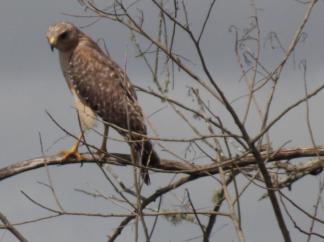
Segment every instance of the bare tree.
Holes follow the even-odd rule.
[[[163,186],[152,185],[153,191],[149,194],[142,195],[142,186],[136,170],[142,166],[132,163],[129,155],[110,152],[104,156],[95,153],[96,147],[85,140],[82,140],[88,151],[83,162],[97,165],[111,187],[114,193],[109,197],[97,191],[77,189],[76,191],[90,197],[105,199],[121,208],[112,213],[75,211],[65,210],[54,188],[48,166],[80,163],[72,159],[63,162],[60,155],[47,156],[43,154],[37,159],[26,160],[0,169],[0,181],[30,170],[46,167],[49,184],[44,184],[52,192],[57,208],[47,206],[23,192],[26,199],[49,212],[50,216],[10,224],[4,216],[0,219],[3,223],[0,228],[7,229],[21,241],[27,241],[13,226],[52,219],[61,216],[86,216],[108,218],[121,218],[115,229],[109,232],[107,241],[116,241],[130,223],[134,222],[133,241],[159,241],[153,236],[159,233],[159,216],[170,221],[170,226],[183,222],[191,223],[200,229],[195,241],[216,241],[212,232],[218,218],[222,217],[230,221],[238,242],[247,241],[243,223],[245,214],[241,201],[249,187],[265,190],[262,199],[270,200],[272,211],[279,229],[273,233],[280,233],[285,242],[293,241],[291,233],[305,234],[308,242],[314,239],[324,239],[323,226],[323,199],[324,181],[321,175],[323,168],[324,147],[317,143],[314,133],[322,131],[314,129],[311,123],[311,99],[324,90],[324,83],[310,90],[307,72],[307,61],[302,61],[299,65],[304,81],[304,93],[299,99],[289,103],[280,103],[280,111],[272,112],[288,60],[293,59],[296,49],[305,39],[305,28],[318,1],[312,0],[301,4],[306,7],[301,21],[288,45],[283,44],[275,31],[268,34],[263,33],[259,21],[259,11],[253,0],[251,0],[251,8],[252,12],[249,27],[242,29],[236,26],[230,26],[229,30],[233,35],[233,49],[241,76],[238,85],[245,84],[246,90],[241,96],[233,97],[232,93],[225,91],[209,60],[203,43],[204,39],[212,37],[206,30],[211,20],[216,4],[216,0],[211,0],[208,8],[202,17],[201,23],[193,25],[190,18],[190,2],[177,0],[154,0],[144,2],[150,5],[150,12],[144,12],[141,8],[142,1],[124,2],[120,0],[111,1],[109,7],[99,7],[94,1],[79,0],[80,4],[86,11],[84,16],[94,23],[100,20],[114,21],[130,31],[131,40],[139,58],[145,61],[143,67],[152,77],[149,87],[136,86],[137,91],[159,100],[170,108],[183,121],[174,125],[190,127],[192,135],[187,137],[167,137],[158,134],[158,129],[148,120],[153,134],[146,138],[153,140],[160,148],[162,157],[159,164],[153,164],[148,168],[163,179],[171,179]],[[303,118],[309,133],[309,146],[289,147],[289,136],[283,145],[272,138],[272,129],[293,110],[302,105],[306,108]],[[209,207],[200,208],[195,204],[194,189],[185,189],[184,199],[179,199],[178,209],[164,206],[163,197],[190,182],[194,182],[207,177],[215,188],[212,202]],[[310,174],[319,178],[317,199],[314,203],[314,211],[307,211],[302,204],[290,197],[292,185]],[[188,80],[184,85],[190,101],[182,101],[172,94],[179,72]],[[132,166],[134,174],[133,184],[128,185],[112,170],[112,166]],[[270,65],[263,59],[262,50],[268,46],[282,54],[275,64]],[[294,217],[296,211],[309,221],[310,227],[302,227]],[[192,46],[190,54],[181,53],[181,42]],[[59,128],[72,137],[77,138],[62,126],[49,114],[52,120]],[[185,148],[184,152],[177,150],[178,144]],[[221,109],[222,116],[216,111]],[[151,28],[155,24],[154,32]]]

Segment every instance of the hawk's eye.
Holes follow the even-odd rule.
[[[63,32],[63,33],[59,35],[59,38],[62,40],[66,39],[68,35],[68,32],[67,31]]]

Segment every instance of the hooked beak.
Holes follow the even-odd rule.
[[[50,37],[48,40],[48,41],[50,45],[51,51],[53,51],[55,46],[57,43],[57,39],[54,37]]]

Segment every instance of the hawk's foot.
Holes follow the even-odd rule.
[[[80,161],[84,160],[84,159],[80,153],[79,153],[76,145],[74,145],[68,150],[61,151],[59,154],[62,156],[62,161],[65,161],[71,158],[73,158],[78,161]]]

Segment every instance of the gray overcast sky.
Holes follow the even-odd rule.
[[[72,99],[61,74],[56,53],[51,52],[45,37],[48,25],[63,19],[72,21],[79,26],[85,25],[89,20],[65,16],[61,13],[82,14],[83,12],[77,0],[37,1],[2,0],[0,4],[0,135],[0,167],[41,155],[37,132],[42,134],[45,147],[50,147],[52,143],[63,135],[45,114],[45,110],[49,110],[63,126],[77,134],[78,128],[72,106]],[[243,89],[243,83],[238,81],[240,75],[233,51],[233,35],[227,31],[232,24],[242,28],[248,26],[251,11],[248,0],[219,0],[206,31],[208,37],[203,40],[205,52],[210,66],[214,66],[213,72],[229,95],[233,97],[239,96]],[[77,166],[51,167],[51,173],[59,195],[65,208],[75,210],[112,212],[116,208],[110,203],[98,199],[94,200],[73,191],[74,188],[97,189],[107,194],[113,193],[95,166],[86,165],[81,168]],[[105,236],[118,224],[119,219],[108,219],[66,217],[30,225],[20,226],[19,229],[30,241],[37,242],[105,241]],[[47,182],[46,170],[35,170],[0,182],[0,210],[13,221],[20,221],[48,214],[27,201],[20,193],[21,189],[36,199],[49,205],[55,205],[49,191],[37,184],[37,181]],[[128,31],[116,24],[106,21],[100,22],[83,30],[95,39],[104,38],[110,53],[119,64],[123,64],[126,52],[129,57],[127,70],[131,80],[138,85],[146,86],[150,85],[150,75],[143,71],[143,62],[135,59]],[[302,18],[306,6],[291,0],[255,0],[260,12],[260,22],[264,38],[269,31],[276,31],[286,47]],[[247,241],[255,242],[280,241],[281,238],[276,226],[271,210],[267,201],[256,202],[263,191],[253,188],[248,191],[242,200],[244,222],[247,232]],[[314,87],[323,81],[324,47],[324,2],[320,0],[306,29],[308,36],[307,41],[296,51],[296,61],[307,58],[310,87]],[[291,146],[310,144],[303,115],[304,111],[301,107],[290,114],[274,128],[272,135],[278,146],[289,140]],[[303,95],[302,72],[294,67],[290,60],[278,92],[274,112],[282,110],[282,103],[291,103]],[[193,136],[188,128],[176,125],[182,121],[167,108],[153,117],[152,121],[162,136],[182,137]],[[161,219],[161,237],[153,241],[183,241],[195,236],[199,231],[191,225],[178,226],[176,231],[170,231],[170,225]],[[317,191],[318,178],[311,177],[300,184],[296,184],[291,195],[310,209]],[[212,192],[217,187],[207,186],[212,180],[207,179],[186,185],[198,192],[194,198],[200,207],[209,206]],[[209,0],[191,0],[189,4],[189,14],[193,28],[200,26],[203,13],[208,6]],[[214,241],[235,241],[229,221],[222,218],[214,230]],[[314,127],[316,140],[319,144],[324,144],[323,115],[313,115],[312,123]],[[140,93],[140,100],[146,113],[150,114],[164,105]],[[171,92],[181,100],[187,102],[185,85],[189,84],[183,76],[179,74],[175,89]],[[190,45],[179,36],[176,45],[181,54],[191,58],[193,53]],[[262,59],[269,65],[275,65],[280,55],[266,47]],[[48,153],[52,154],[71,145],[72,139],[65,138],[49,149]],[[318,95],[312,102],[312,111],[321,110],[324,99],[323,95]],[[146,192],[152,191],[160,182],[164,184],[168,180],[158,175],[153,175],[153,185]],[[126,146],[114,143],[110,148],[115,151],[129,152]],[[119,241],[132,241],[133,231],[128,228],[128,233],[124,234]],[[14,241],[10,234],[0,231],[2,242]],[[125,180],[130,169],[122,168],[116,170]],[[177,199],[172,196],[168,196],[165,204],[177,204]],[[98,143],[98,136],[89,133],[90,142]],[[144,13],[152,6],[143,0]],[[144,25],[155,31],[155,26],[150,26],[149,16]],[[175,151],[182,155],[184,147],[179,146]],[[294,241],[304,241],[304,237],[298,236]],[[177,190],[179,196],[183,195],[183,188]]]

